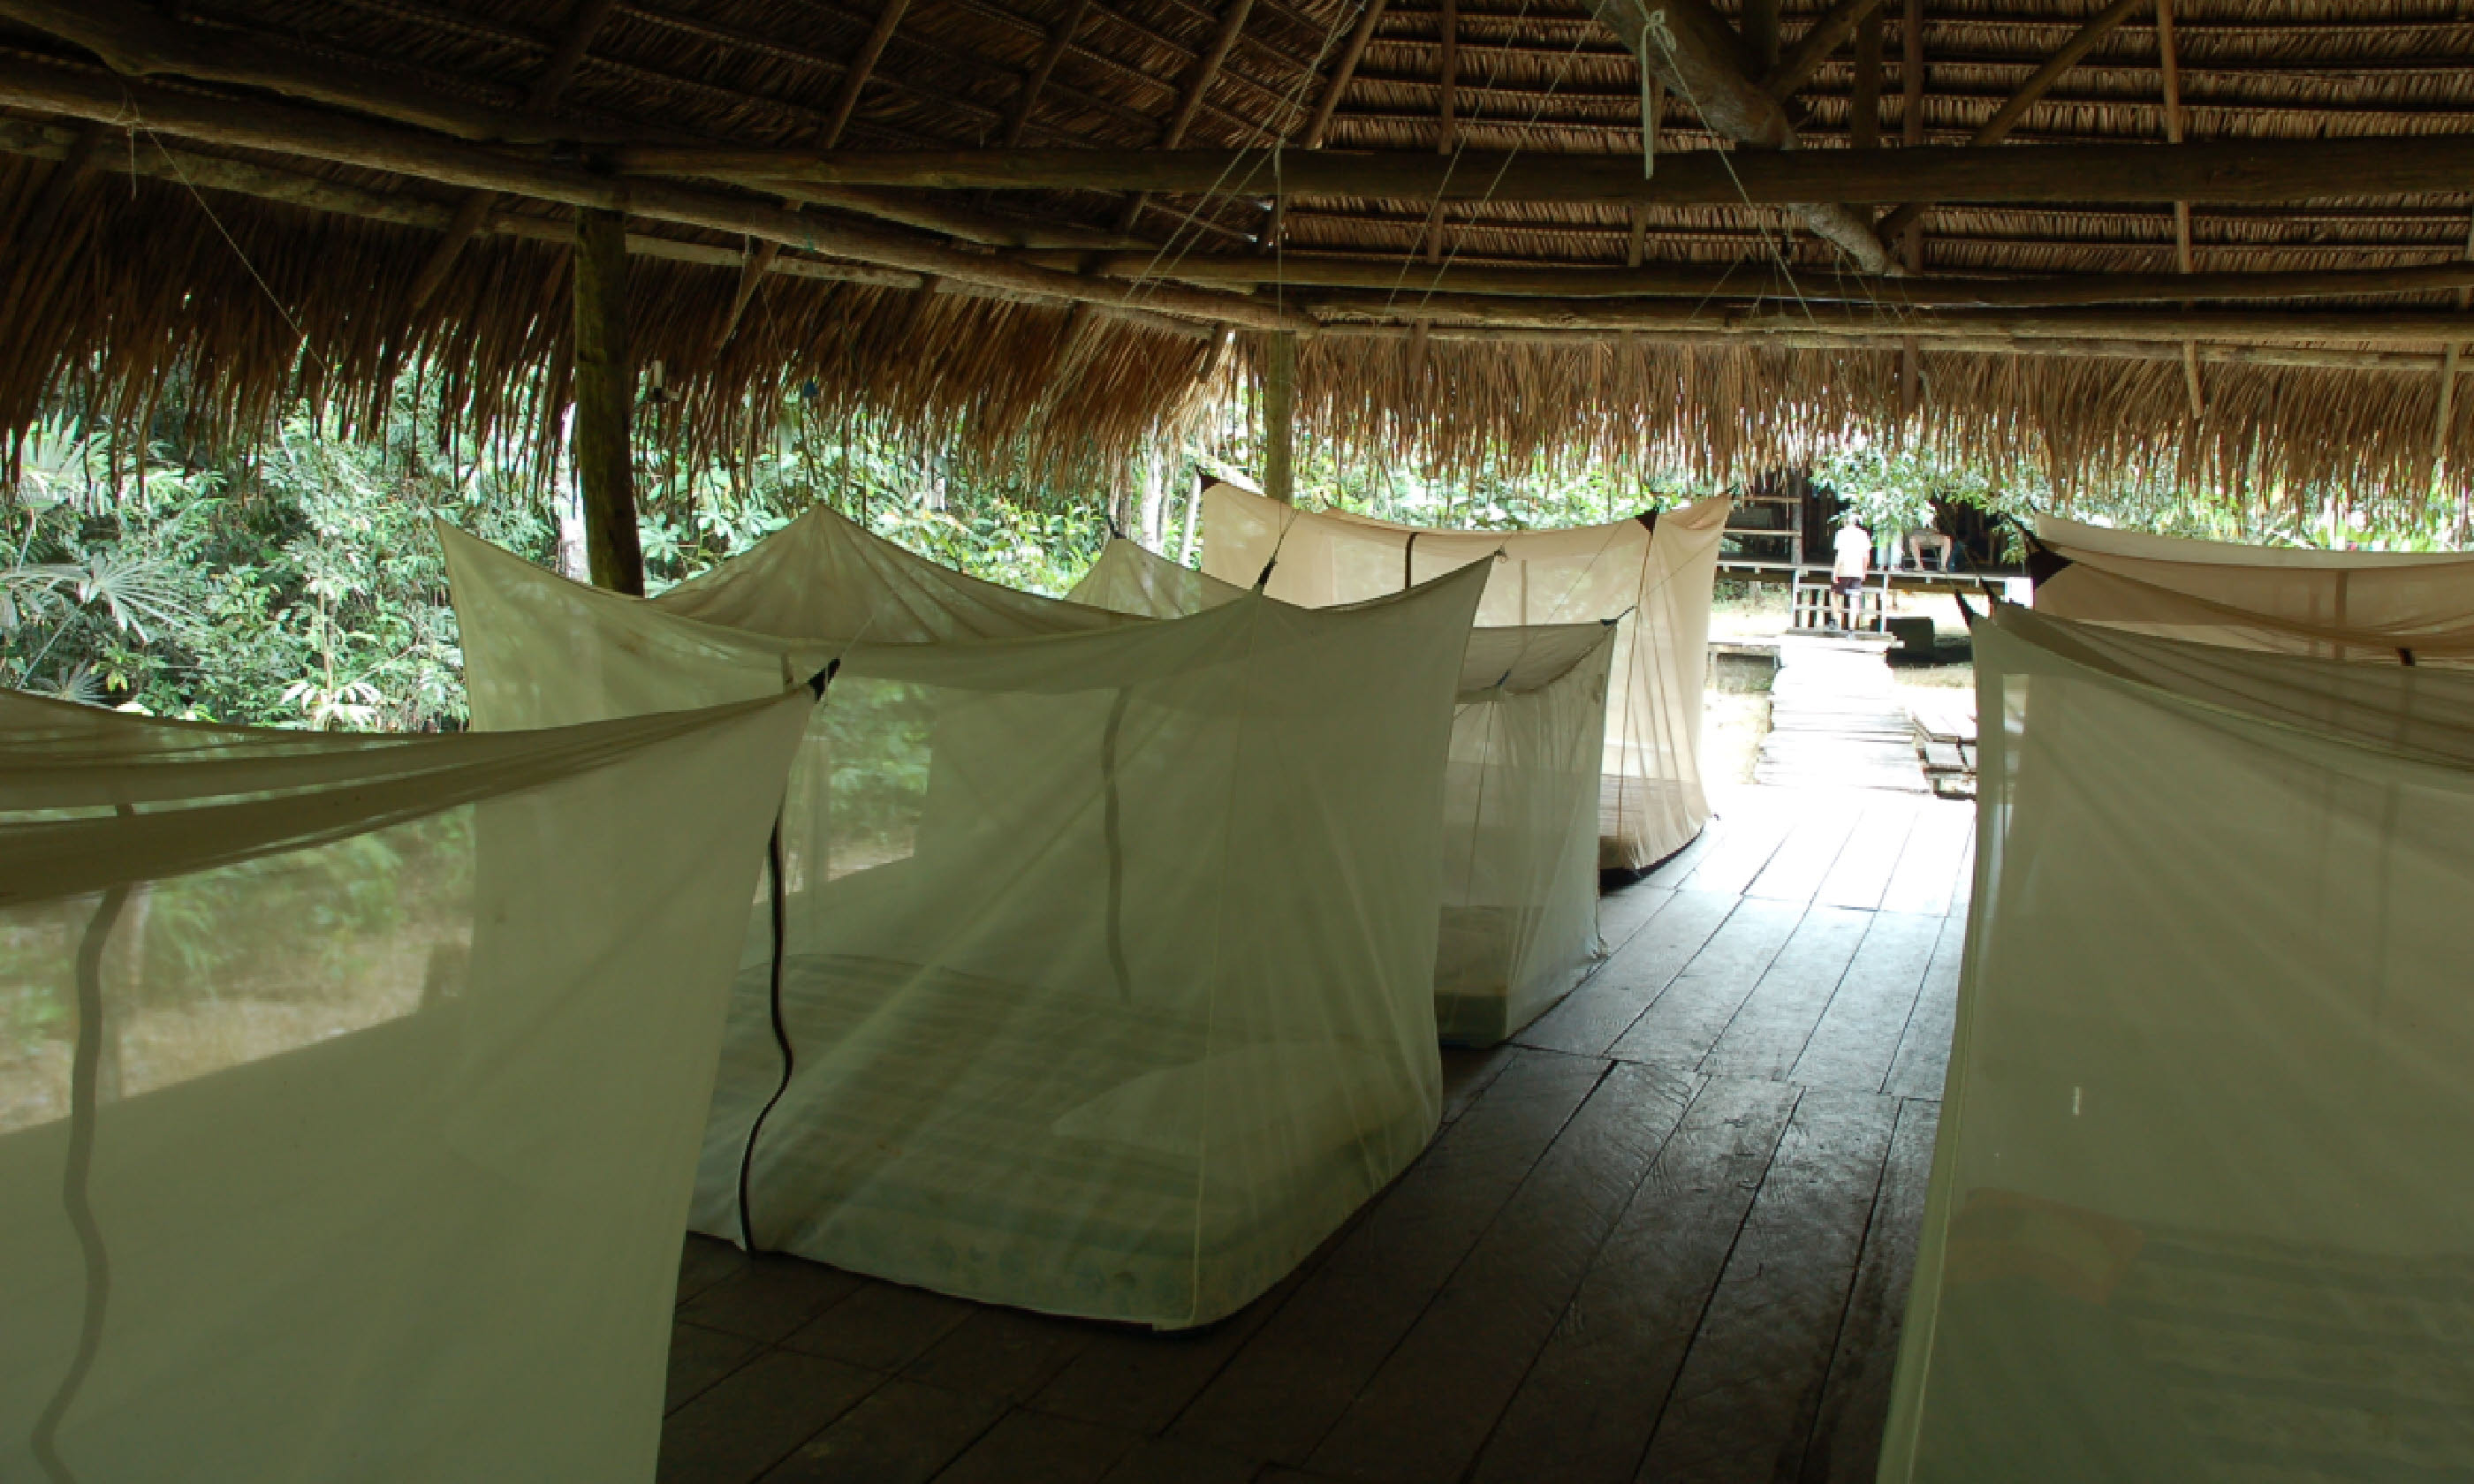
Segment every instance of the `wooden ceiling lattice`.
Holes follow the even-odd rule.
[[[449,323],[492,308],[442,290],[449,275],[557,251],[579,205],[624,211],[634,255],[716,278],[708,323],[676,327],[689,420],[716,439],[761,381],[818,372],[824,341],[842,347],[837,398],[895,403],[924,429],[989,399],[927,333],[929,298],[987,303],[1001,343],[1055,373],[1123,361],[1104,413],[1080,392],[1006,397],[998,440],[1054,422],[1055,446],[1122,439],[1172,417],[1225,367],[1221,330],[1303,334],[1303,377],[1363,375],[1367,354],[1401,355],[1412,391],[1372,428],[1354,390],[1304,394],[1334,433],[1424,442],[1447,463],[1481,447],[1552,450],[1561,418],[1589,453],[1713,460],[1706,409],[1622,430],[1642,391],[1612,382],[1646,334],[1686,354],[1786,355],[1804,369],[1766,384],[1791,410],[1750,414],[1719,462],[1783,455],[1792,442],[1925,421],[2011,458],[2067,445],[2223,482],[2352,478],[2411,505],[2461,491],[2455,416],[2436,380],[2457,372],[2474,214],[2474,19],[2443,0],[1669,0],[1650,47],[1662,86],[1657,187],[1613,182],[1643,152],[1639,8],[1620,0],[581,0],[562,11],[512,0],[0,0],[0,133],[20,255],[70,251],[61,235],[193,210],[213,191],[279,235],[377,233],[365,251],[403,271],[369,284],[352,332],[375,376],[416,351],[497,337],[557,377],[558,329]],[[76,365],[133,375],[173,354],[276,363],[280,347],[213,345],[205,320],[144,353],[99,310],[35,302],[24,285],[0,315],[19,332],[0,419],[23,427],[32,397]],[[2354,371],[2377,379],[2387,422],[2344,466],[2285,449]],[[1440,346],[1503,382],[1479,427],[1410,432],[1456,366]],[[1101,168],[1109,152],[1222,151],[1162,184]],[[2188,403],[2149,418],[2134,392],[2160,347],[2184,365]],[[134,196],[64,226],[64,203],[118,152]],[[1516,376],[1562,355],[1546,385],[1597,387],[1591,410],[1524,405]],[[1363,161],[1370,173],[1317,195],[1306,155]],[[958,150],[945,177],[846,164]],[[2100,409],[2122,426],[2055,438],[2066,408]],[[2134,146],[2130,156],[2065,177],[2078,146]],[[1598,184],[1548,189],[1560,160]],[[2312,156],[2309,147],[2351,139],[2371,153]],[[739,343],[768,314],[770,349]],[[1437,202],[1438,158],[1462,198]]]

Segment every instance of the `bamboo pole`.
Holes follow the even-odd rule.
[[[634,492],[630,423],[635,383],[629,343],[626,251],[621,213],[585,207],[577,212],[571,295],[574,323],[574,463],[584,509],[588,557],[594,586],[642,597],[644,587]]]
[[[1883,0],[1839,0],[1816,19],[1790,51],[1762,79],[1763,88],[1783,100],[1796,92],[1850,35],[1857,33],[1864,24],[1875,21]]]

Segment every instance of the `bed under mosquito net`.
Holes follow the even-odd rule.
[[[742,584],[762,562],[730,563],[691,596],[740,604],[732,629],[572,584],[464,536],[446,534],[476,724],[502,727],[707,703],[839,665],[791,770],[768,894],[754,905],[691,1217],[697,1230],[972,1298],[1172,1328],[1225,1316],[1270,1286],[1424,1147],[1440,1116],[1432,1004],[1443,785],[1458,674],[1482,578],[1467,573],[1350,612],[1314,612],[1249,596],[1179,621],[1140,621],[1093,610],[1091,631],[1016,639],[883,643],[802,634]]]
[[[551,731],[483,736],[350,736],[175,724],[0,692],[0,981],[14,1025],[0,1057],[0,1477],[101,1480],[649,1480],[658,1448],[678,1250],[743,918],[787,765],[813,700],[804,686],[788,696]]]
[[[1614,630],[1596,624],[1473,629],[1462,669],[1444,793],[1443,880],[1435,982],[1438,1033],[1447,1042],[1486,1047],[1504,1040],[1549,1008],[1595,965],[1602,951],[1596,924],[1598,762]],[[1185,567],[1129,541],[1111,540],[1068,598],[1088,606],[1154,617],[1179,616],[1231,600],[1247,590]]]
[[[2474,1020],[2461,923],[2474,892],[2474,675],[2233,650],[2070,623],[2005,605],[1975,630],[1982,748],[1978,856],[1953,1054],[1881,1471],[1883,1481],[2309,1480],[2461,1477],[2474,1454],[2474,1195],[2463,1155],[2474,1143]]]
[[[1711,586],[1730,502],[1721,497],[1611,524],[1553,531],[1487,532],[1417,529],[1338,512],[1305,512],[1225,483],[1203,490],[1203,570],[1219,580],[1251,586],[1270,566],[1269,595],[1314,609],[1371,598],[1469,564],[1487,561],[1492,572],[1478,622],[1488,627],[1620,620],[1611,668],[1600,802],[1600,864],[1612,868],[1645,868],[1691,842],[1710,815],[1698,761]]]
[[[2459,553],[2337,552],[2193,540],[2101,528],[2044,515],[2037,520],[2038,570],[2034,606],[2049,614],[2171,637],[2362,662],[2474,666],[2474,556]]]

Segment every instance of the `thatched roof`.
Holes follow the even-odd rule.
[[[1657,175],[1642,181],[1641,7],[1622,0],[0,0],[0,226],[10,244],[0,319],[0,423],[22,430],[46,392],[71,382],[132,410],[179,369],[240,426],[296,389],[365,409],[412,366],[446,368],[450,404],[476,426],[521,436],[550,427],[567,395],[569,222],[579,203],[629,212],[638,364],[663,363],[656,432],[718,448],[785,386],[1055,466],[1104,460],[1185,410],[1218,374],[1256,365],[1266,333],[1299,331],[1299,413],[1321,436],[1449,460],[1556,450],[1739,473],[1849,434],[1914,431],[2070,477],[2136,464],[2219,486],[2342,483],[2362,501],[2409,506],[2468,489],[2474,434],[2453,383],[2467,287],[2474,132],[2474,23],[2444,0],[1667,0],[1646,46],[1663,88]],[[1876,216],[1929,187],[1956,203]]]

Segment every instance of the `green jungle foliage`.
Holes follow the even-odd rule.
[[[449,520],[546,565],[558,562],[561,505],[572,510],[569,470],[538,467],[529,453],[442,437],[439,410],[408,387],[376,438],[352,438],[303,406],[240,457],[189,444],[175,389],[144,433],[86,425],[67,407],[29,443],[20,478],[0,512],[0,684],[166,715],[263,725],[427,730],[460,726],[466,716],[457,636],[431,519]],[[1146,452],[1123,490],[1065,489],[969,474],[857,419],[824,418],[792,397],[770,444],[726,467],[684,467],[656,449],[643,464],[639,494],[649,585],[657,591],[746,548],[821,500],[927,558],[1006,585],[1056,595],[1072,586],[1117,523],[1192,560],[1195,476],[1259,469],[1259,435],[1242,399],[1217,410],[1172,445]],[[2061,497],[2042,480],[1992,481],[1972,464],[1927,447],[1856,446],[1818,459],[1812,471],[1874,523],[1924,524],[1933,500],[2023,516],[2045,510],[2175,534],[2282,544],[2432,547],[2449,532],[2374,528],[2329,491],[2289,491],[2246,508],[2145,478]],[[1300,501],[1423,526],[1532,530],[1606,521],[1718,491],[1705,481],[1671,471],[1507,465],[1448,482],[1308,440],[1298,460]]]

